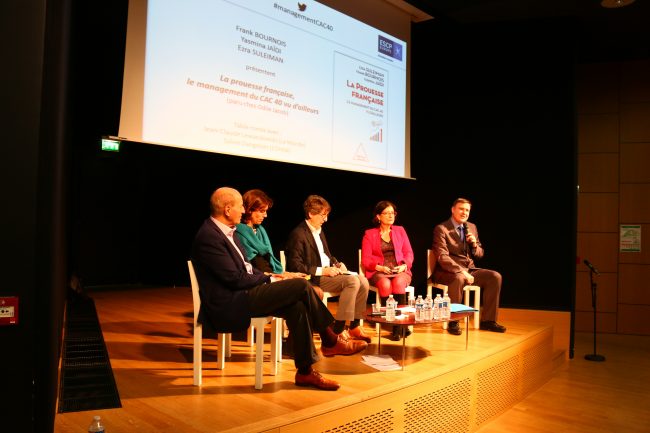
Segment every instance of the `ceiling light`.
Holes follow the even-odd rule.
[[[627,6],[633,3],[636,0],[602,0],[600,5],[606,8],[618,8],[622,7]]]

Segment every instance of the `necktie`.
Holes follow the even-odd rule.
[[[463,247],[463,251],[465,252],[467,251],[466,244],[465,240],[466,241],[465,237],[464,228],[461,224],[458,228],[460,232],[460,237]]]

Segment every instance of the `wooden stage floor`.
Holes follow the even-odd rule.
[[[198,433],[202,432],[377,431],[402,431],[405,420],[394,412],[400,406],[425,408],[449,400],[444,393],[450,392],[458,396],[462,414],[449,414],[455,424],[449,431],[470,431],[507,409],[549,379],[554,369],[563,363],[566,354],[553,345],[553,326],[539,322],[531,323],[502,317],[499,321],[509,328],[507,333],[501,334],[469,329],[469,348],[465,351],[465,336],[451,336],[436,325],[417,327],[407,341],[404,371],[381,372],[361,363],[362,354],[377,354],[377,340],[372,325],[364,325],[374,340],[363,353],[347,357],[324,358],[314,366],[326,376],[341,382],[341,390],[331,392],[296,387],[293,382],[295,371],[292,359],[284,359],[276,376],[271,376],[265,361],[263,390],[254,390],[254,350],[243,341],[233,341],[232,354],[224,370],[216,370],[215,339],[203,338],[203,386],[192,386],[192,295],[189,287],[170,288],[140,288],[128,290],[97,291],[89,295],[94,298],[123,408],[56,414],[55,433],[84,432],[94,415],[101,415],[108,433],[135,432],[142,433],[153,432]],[[383,337],[380,351],[401,361],[402,344]],[[477,415],[471,407],[483,396],[498,395],[497,406]],[[471,383],[475,374],[482,377],[477,388]],[[426,426],[412,428],[408,431],[434,431]],[[517,393],[504,392],[502,386],[518,389]],[[350,429],[341,429],[349,420],[355,421]],[[533,353],[518,360],[519,352]],[[530,371],[542,373],[532,380]],[[265,348],[265,358],[269,356],[268,343]],[[509,382],[504,384],[500,370]],[[520,375],[528,378],[518,384]]]

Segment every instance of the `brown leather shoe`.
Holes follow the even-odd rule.
[[[348,334],[351,339],[354,340],[359,340],[367,342],[365,343],[369,343],[371,342],[371,338],[366,334],[365,333],[362,326],[357,326],[356,328],[350,329],[348,330]]]
[[[337,355],[351,355],[359,352],[367,347],[367,343],[365,341],[357,340],[349,340],[347,333],[345,331],[338,335],[337,341],[335,345],[331,347],[326,347],[321,345],[321,352],[325,357],[329,357]]]
[[[297,386],[310,387],[314,387],[318,389],[332,391],[338,390],[340,388],[340,384],[332,380],[324,378],[322,375],[315,370],[311,369],[313,370],[308,374],[303,375],[296,372],[295,379],[295,383]]]

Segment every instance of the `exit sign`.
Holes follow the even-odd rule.
[[[101,149],[102,151],[106,151],[119,152],[120,148],[120,142],[119,140],[102,138],[101,141]]]

